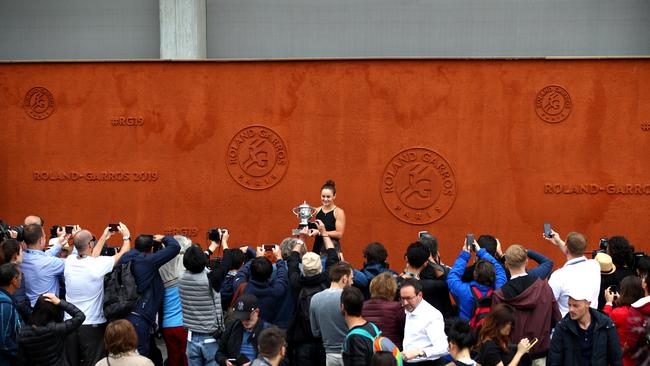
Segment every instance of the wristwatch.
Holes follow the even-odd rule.
[[[426,358],[427,356],[424,350],[422,350],[418,355],[418,357],[421,357]]]
[[[128,235],[127,237],[123,237],[123,241],[130,240],[130,238]]]

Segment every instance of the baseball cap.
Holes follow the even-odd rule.
[[[306,277],[317,275],[322,272],[322,264],[321,257],[317,254],[313,252],[307,252],[302,258],[303,272]]]
[[[233,318],[240,320],[247,320],[250,318],[251,312],[259,308],[257,297],[251,294],[242,294],[237,300],[234,305]]]
[[[590,302],[592,300],[587,291],[581,287],[574,287],[568,291],[568,296],[572,298],[577,301],[585,300]]]

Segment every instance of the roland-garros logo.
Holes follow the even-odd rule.
[[[455,199],[457,192],[457,187],[454,174],[449,164],[441,155],[427,148],[409,148],[398,153],[389,161],[382,175],[381,190],[382,199],[391,213],[401,220],[413,224],[425,224],[433,222],[441,218],[449,211]]]

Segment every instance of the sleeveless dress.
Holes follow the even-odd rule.
[[[321,220],[325,226],[326,231],[332,231],[336,230],[336,219],[334,215],[335,208],[328,213],[323,212],[322,207],[317,213],[315,219]],[[316,236],[314,241],[313,252],[314,252],[320,255],[321,251],[323,248],[323,238],[320,236]],[[340,244],[338,239],[331,238],[336,248],[340,250]]]

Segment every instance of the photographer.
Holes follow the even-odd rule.
[[[61,249],[63,244],[69,239],[71,235],[67,234],[60,237],[59,241],[50,249],[44,252],[46,241],[42,226],[34,224],[25,225],[23,235],[27,248],[24,254],[23,262],[21,266],[25,280],[26,292],[32,306],[33,306],[40,295],[44,293],[53,293],[58,296],[60,287],[59,282],[59,276],[63,275],[65,261],[57,256]],[[74,226],[72,236],[81,230],[80,226]]]
[[[507,282],[505,270],[497,260],[491,256],[485,248],[480,248],[476,240],[472,244],[471,250],[464,244],[461,252],[448,275],[448,285],[451,293],[458,301],[460,312],[459,317],[465,320],[469,320],[472,316],[475,300],[472,288],[476,288],[484,298],[490,290],[499,288]],[[474,252],[479,260],[476,264],[473,276],[475,280],[468,282],[463,282],[462,276],[468,262],[472,255],[471,252]]]
[[[156,314],[162,303],[164,292],[164,286],[159,271],[160,267],[174,258],[180,252],[180,245],[173,237],[160,235],[140,235],[135,241],[135,246],[119,259],[118,266],[132,261],[131,269],[137,285],[137,291],[141,295],[132,312],[125,318],[133,324],[138,336],[138,352],[145,357],[149,357],[149,338],[155,320]],[[162,244],[163,248],[154,253],[153,250],[155,242]],[[130,240],[130,237],[124,237],[123,240]]]
[[[74,235],[73,242],[78,254],[69,256],[65,261],[65,268],[64,273],[67,302],[79,308],[86,316],[81,327],[69,333],[66,343],[66,351],[68,360],[72,365],[97,363],[104,353],[103,340],[107,321],[103,313],[104,285],[104,276],[111,272],[122,256],[130,250],[130,232],[125,224],[119,223],[118,230],[123,239],[120,252],[113,256],[100,256],[106,242],[110,238],[116,233],[107,226],[100,238],[95,244],[95,238],[89,230],[81,230]]]

